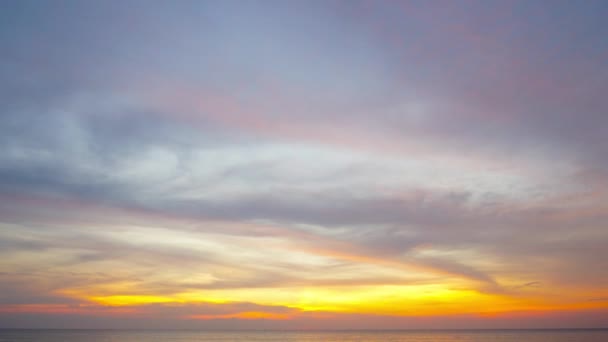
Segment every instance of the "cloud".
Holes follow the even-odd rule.
[[[440,286],[443,291],[469,290],[480,295],[554,305],[556,310],[605,296],[608,274],[605,227],[608,195],[607,123],[603,5],[591,2],[582,6],[510,3],[488,5],[475,2],[444,7],[433,3],[333,4],[310,3],[286,6],[282,4],[181,3],[177,4],[62,3],[52,6],[21,2],[3,4],[0,16],[0,44],[5,52],[0,59],[0,257],[2,303],[60,310],[53,324],[62,327],[85,296],[174,296],[189,291],[206,292],[277,289]],[[194,309],[148,306],[150,314],[218,319],[223,327],[255,325],[240,318],[280,318],[293,313],[251,303],[216,307],[210,304]],[[82,309],[87,314],[108,312],[101,322],[121,326],[148,326],[138,318],[122,323],[113,319],[111,309],[95,306]],[[47,315],[33,312],[14,317],[13,325],[25,326]],[[387,325],[404,323],[431,324],[411,318],[389,319]],[[335,326],[352,326],[360,318],[347,316]],[[324,326],[312,317],[300,317],[303,325]],[[380,327],[382,318],[361,316]],[[460,318],[446,318],[445,324],[461,324]],[[177,327],[196,323],[170,321]],[[81,318],[84,327],[98,324]]]

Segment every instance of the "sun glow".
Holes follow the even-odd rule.
[[[455,289],[438,285],[419,285],[401,286],[387,285],[385,286],[360,286],[319,288],[315,287],[285,288],[231,289],[185,292],[162,296],[148,295],[132,295],[78,296],[78,297],[98,304],[110,306],[132,306],[152,304],[180,304],[213,303],[218,304],[247,302],[270,306],[280,306],[305,311],[339,312],[344,313],[366,313],[400,315],[426,315],[477,312],[501,312],[517,310],[523,307],[538,307],[540,303],[529,300],[517,300],[504,296],[485,294],[473,290]]]

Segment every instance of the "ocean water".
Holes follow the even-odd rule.
[[[198,341],[221,342],[243,342],[247,341],[258,342],[268,341],[273,342],[484,342],[488,341],[507,342],[608,342],[608,330],[493,330],[461,331],[406,331],[308,332],[263,332],[259,331],[243,332],[166,331],[104,330],[0,330],[0,342],[72,342],[190,342]]]

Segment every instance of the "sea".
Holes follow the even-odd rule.
[[[0,342],[114,342],[192,342],[196,341],[223,342],[370,342],[502,342],[608,342],[608,329],[596,329],[590,330],[580,329],[538,330],[432,330],[424,331],[418,330],[396,331],[248,331],[219,332],[215,331],[149,330],[41,330],[5,329],[0,331]]]

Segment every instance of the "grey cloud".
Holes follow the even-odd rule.
[[[187,317],[198,315],[217,315],[236,314],[250,311],[283,314],[298,313],[294,309],[278,306],[267,306],[244,302],[222,304],[206,303],[182,305],[166,305],[158,304],[137,306],[138,311],[134,313],[124,312],[113,312],[112,308],[100,306],[84,307],[65,305],[66,312],[50,314],[32,312],[7,314],[0,311],[1,327],[20,328],[24,327],[47,328],[76,328],[80,329],[109,328],[150,329],[169,328],[198,329],[205,327],[215,330],[254,327],[264,326],[264,322],[268,322],[268,328],[272,327],[275,320],[262,319],[251,322],[247,320],[231,319],[199,320]]]
[[[541,282],[537,281],[535,281],[531,282],[525,283],[516,287],[517,288],[537,288],[541,286]]]
[[[592,298],[588,300],[590,301],[608,301],[608,297],[603,298],[599,297],[601,298]]]
[[[423,258],[417,258],[416,261],[419,264],[431,267],[454,274],[465,276],[467,278],[477,280],[488,284],[497,288],[500,288],[495,279],[494,280],[491,276],[476,269],[472,267],[458,262],[453,260],[449,260],[438,258],[434,258],[427,257]]]
[[[160,205],[168,209],[206,216],[230,219],[265,219],[277,221],[296,222],[325,225],[346,225],[391,224],[396,225],[417,224],[433,226],[445,225],[450,222],[462,220],[465,215],[466,196],[456,196],[452,193],[444,194],[436,194],[430,193],[424,198],[401,199],[388,197],[382,197],[372,194],[367,198],[357,198],[347,192],[342,191],[310,194],[303,192],[277,189],[277,193],[267,193],[258,195],[246,196],[233,200],[222,200],[211,202],[207,200],[183,201],[178,200]]]
[[[488,284],[498,291],[503,274],[519,274],[525,279],[542,279],[543,287],[576,284],[606,285],[608,278],[605,225],[608,176],[608,134],[606,61],[604,48],[604,3],[597,10],[583,6],[513,4],[494,12],[484,5],[467,10],[453,4],[450,11],[440,11],[431,3],[419,5],[417,20],[406,20],[389,4],[359,15],[354,26],[347,11],[325,11],[315,5],[300,5],[297,17],[282,7],[268,11],[218,3],[144,4],[139,2],[86,4],[64,1],[52,6],[20,0],[0,4],[0,154],[0,221],[14,225],[0,228],[0,233],[24,228],[20,236],[1,236],[0,255],[19,251],[44,255],[52,249],[72,251],[57,267],[82,267],[124,260],[138,269],[131,275],[146,292],[162,292],[174,288],[230,288],[306,284],[306,278],[297,272],[278,274],[294,265],[277,263],[273,269],[249,265],[252,275],[223,279],[214,283],[142,281],[147,272],[174,264],[205,267],[243,268],[209,253],[157,246],[135,246],[90,235],[88,230],[105,229],[114,224],[147,223],[159,217],[180,217],[190,222],[182,224],[160,219],[154,224],[176,230],[251,237],[278,236],[308,249],[312,246],[369,259],[417,265]],[[343,170],[304,179],[284,174],[289,160],[255,160],[218,166],[226,146],[260,147],[264,142],[306,144],[355,152],[380,152],[395,159],[409,158],[408,150],[398,148],[414,142],[430,154],[462,156],[480,164],[479,171],[495,160],[516,170],[541,165],[543,178],[552,178],[554,166],[567,165],[573,174],[552,190],[569,192],[559,199],[520,198],[517,203],[488,192],[480,201],[468,189],[433,190],[433,184],[421,184],[419,189],[399,188],[399,197],[376,189],[376,177],[354,182],[347,178],[354,173],[382,178],[382,172],[365,165],[348,165]],[[43,303],[58,300],[15,289],[30,280],[49,291],[91,283],[118,280],[110,275],[47,273],[33,268],[34,275],[13,274],[23,282],[9,284],[6,292],[23,302],[28,295]],[[130,168],[128,163],[152,148],[161,148],[177,160],[174,173],[161,180],[148,180],[141,173],[119,179],[116,175]],[[446,252],[469,250],[489,259],[489,266],[470,265],[464,260],[414,257],[416,248],[427,245]],[[208,220],[221,220],[233,223],[265,222],[283,229],[217,228]],[[216,159],[197,160],[211,168],[210,175],[197,175],[192,154],[200,150],[216,152]],[[82,206],[29,203],[11,197],[37,197],[82,202]],[[388,44],[386,36],[412,38],[408,44]],[[357,53],[340,54],[334,46],[347,46]],[[309,35],[299,33],[311,28],[310,15],[319,20]],[[340,279],[315,280],[316,284],[340,284]],[[137,211],[155,214],[154,218],[138,218]],[[398,283],[416,280],[386,278],[381,281]],[[199,189],[200,199],[183,195]],[[243,32],[256,43],[240,41]],[[230,183],[250,185],[235,191]],[[323,54],[308,53],[322,46]],[[322,163],[313,156],[304,162]],[[339,35],[338,25],[350,33]],[[217,95],[219,106],[209,103]],[[535,281],[520,286],[535,287]]]
[[[1,282],[0,287],[0,306],[8,305],[21,304],[77,304],[79,301],[64,297],[41,292],[37,285],[31,281],[32,279],[27,280],[23,279],[15,279],[13,274],[0,274],[0,278]]]
[[[201,223],[187,225],[183,227],[172,225],[172,229],[192,229],[204,231],[210,227],[204,223],[207,218],[218,218],[239,222],[258,218],[276,222],[295,223],[308,222],[330,227],[350,226],[350,228],[336,236],[335,241],[309,236],[277,231],[271,234],[283,235],[302,244],[351,253],[357,255],[405,262],[410,251],[420,245],[429,244],[441,250],[472,249],[508,264],[521,259],[516,265],[525,265],[535,272],[550,274],[566,282],[602,281],[606,277],[601,270],[601,239],[596,244],[584,236],[585,232],[570,231],[572,223],[554,221],[549,210],[534,210],[513,208],[505,214],[502,209],[498,211],[480,211],[469,205],[466,196],[442,195],[428,195],[425,201],[414,199],[410,201],[404,200],[355,201],[351,203],[348,198],[341,198],[338,208],[332,206],[337,200],[333,200],[326,204],[318,199],[315,207],[303,208],[296,202],[291,204],[287,200],[272,202],[281,204],[280,209],[290,204],[286,211],[270,211],[278,208],[260,206],[261,200],[257,200],[256,210],[240,205],[219,210],[207,203],[194,202],[190,206],[160,207],[154,211],[167,214],[178,213]],[[101,256],[87,252],[73,261],[78,262],[93,261],[111,250],[114,258],[129,258],[133,260],[151,259],[165,263],[175,261],[182,263],[190,257],[187,252],[165,251],[156,248],[148,250],[139,248],[125,254],[124,246],[106,247],[93,239],[89,245],[104,252]],[[492,283],[493,269],[482,270],[440,259],[428,260],[420,259],[412,262],[435,268],[441,271]],[[245,228],[237,231],[228,230],[224,234],[250,235],[254,236],[264,232],[249,231]],[[555,240],[552,231],[556,234],[572,234],[581,238]],[[585,268],[576,268],[577,263],[597,265],[598,269],[591,273]],[[536,225],[538,230],[534,234],[521,235],[531,225]],[[82,235],[72,239],[76,245],[86,243]],[[199,256],[192,255],[194,263],[202,261]],[[252,279],[249,285],[254,287],[257,280]],[[208,262],[215,263],[220,262],[212,257]],[[270,283],[260,278],[259,284]],[[311,203],[313,198],[301,203]],[[390,204],[385,208],[381,208],[384,203]],[[525,269],[513,270],[525,273]],[[510,220],[503,220],[507,214]],[[546,264],[548,259],[554,264]]]

